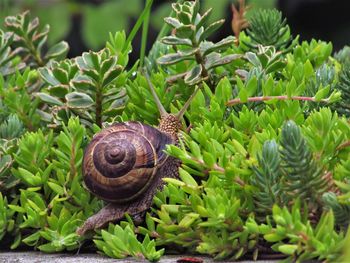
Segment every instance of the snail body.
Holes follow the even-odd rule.
[[[167,113],[156,94],[147,74],[146,78],[161,116],[160,122],[157,128],[139,122],[131,121],[115,124],[96,134],[85,150],[83,161],[83,177],[86,187],[94,194],[109,203],[97,213],[86,220],[82,226],[77,229],[77,234],[82,235],[87,231],[102,227],[109,223],[122,219],[126,213],[139,221],[152,204],[154,194],[164,186],[164,177],[178,178],[179,172],[180,160],[167,155],[164,150],[168,144],[178,144],[178,133],[181,127],[181,119],[198,89],[195,91],[176,115]]]
[[[176,144],[178,139],[177,135],[180,127],[180,121],[175,115],[167,114],[162,117],[159,127],[155,128],[139,122],[132,121],[114,124],[95,135],[85,150],[83,161],[83,179],[88,189],[95,195],[109,203],[96,214],[87,219],[83,225],[77,229],[77,234],[82,235],[90,230],[103,227],[110,222],[117,221],[123,218],[126,212],[139,222],[143,217],[144,213],[151,205],[156,191],[162,189],[164,182],[162,178],[167,177],[174,178],[178,178],[178,168],[181,164],[179,160],[173,157],[169,156],[164,152],[166,145],[171,144]]]

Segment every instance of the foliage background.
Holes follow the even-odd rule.
[[[259,254],[282,253],[289,261],[316,258],[330,261],[342,258],[342,251],[349,241],[350,189],[349,185],[350,167],[349,152],[350,128],[349,123],[350,77],[349,46],[333,55],[332,44],[324,41],[301,41],[291,33],[288,25],[277,10],[261,10],[251,16],[249,29],[240,33],[238,42],[232,36],[212,42],[206,41],[223,23],[222,19],[212,23],[202,9],[197,20],[198,6],[188,3],[184,5],[174,5],[175,15],[165,21],[177,30],[157,42],[148,57],[140,56],[140,63],[146,65],[162,102],[169,112],[176,112],[197,87],[201,87],[185,117],[185,121],[193,125],[189,133],[183,132],[180,145],[167,147],[168,153],[182,160],[179,179],[167,179],[168,185],[154,198],[154,206],[147,215],[145,225],[135,226],[129,216],[121,223],[83,237],[76,235],[75,230],[88,217],[104,205],[83,188],[81,181],[81,165],[84,148],[93,135],[105,126],[116,121],[137,120],[154,125],[158,123],[158,113],[153,101],[143,99],[151,97],[145,78],[137,70],[138,64],[129,63],[130,39],[124,32],[111,33],[102,50],[86,52],[75,58],[64,60],[68,48],[65,42],[47,44],[48,28],[39,26],[38,21],[26,13],[6,18],[5,32],[1,30],[0,91],[1,100],[0,237],[3,246],[14,249],[22,246],[33,247],[45,252],[54,252],[94,246],[111,257],[133,256],[153,260],[158,260],[164,250],[208,254],[218,259],[249,257],[256,258]]]
[[[120,0],[115,1],[110,0],[0,0],[0,16],[1,20],[10,15],[14,15],[29,9],[34,16],[38,16],[43,24],[51,24],[49,43],[54,43],[64,38],[70,45],[69,57],[74,57],[89,49],[97,50],[102,47],[110,31],[124,30],[129,31],[144,5],[144,0],[134,0],[130,1]],[[282,11],[287,18],[294,34],[300,35],[303,40],[320,39],[333,42],[334,50],[339,50],[349,42],[350,36],[347,30],[350,24],[346,11],[350,6],[347,1],[334,1],[330,0],[322,1],[271,0],[249,0],[245,2],[257,7],[270,8],[275,7]],[[216,41],[232,33],[229,26],[231,17],[230,6],[231,0],[202,0],[204,8],[214,7],[212,19],[226,18],[226,24],[213,37]],[[151,45],[163,23],[161,18],[169,14],[171,1],[156,0],[152,8],[152,13],[148,49]],[[139,34],[133,44],[135,52],[131,56],[131,61],[136,61],[139,51],[139,45],[141,34]],[[309,19],[310,15],[314,19]]]

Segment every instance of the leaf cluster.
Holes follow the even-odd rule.
[[[287,24],[287,20],[282,18],[282,13],[274,9],[258,9],[251,12],[248,18],[249,26],[246,31],[247,37],[243,34],[240,38],[244,45],[250,48],[256,48],[260,45],[267,46],[274,46],[276,50],[286,53],[292,50],[296,46],[298,42],[298,37],[294,39],[291,35],[289,26]]]
[[[307,218],[302,210],[300,199],[299,198],[290,211],[287,207],[280,207],[274,204],[272,217],[275,225],[268,221],[266,224],[259,224],[253,219],[247,219],[246,227],[251,232],[256,233],[260,233],[267,242],[272,243],[272,249],[288,256],[285,262],[302,262],[316,258],[320,260],[335,261],[340,257],[341,251],[345,244],[344,233],[337,233],[334,229],[334,217],[331,211],[323,213],[315,227]]]
[[[188,65],[185,72],[177,72],[177,74],[171,74],[172,70],[169,69],[171,76],[167,81],[175,81],[181,78],[189,86],[201,83],[203,81],[210,83],[213,79],[212,73],[215,68],[232,62],[241,56],[237,54],[233,54],[225,55],[224,51],[230,47],[234,43],[234,38],[230,36],[216,43],[207,41],[207,38],[219,28],[224,23],[223,19],[214,22],[207,25],[212,9],[208,9],[202,16],[199,12],[201,2],[197,1],[186,1],[182,4],[174,3],[172,7],[174,13],[174,17],[168,17],[163,20],[174,29],[172,35],[161,38],[162,43],[172,46],[175,53],[171,52],[160,57],[157,61],[160,65],[170,66],[185,61],[195,62]]]
[[[3,247],[32,247],[47,252],[77,250],[85,239],[94,241],[93,246],[106,255],[118,258],[131,256],[156,262],[164,252],[206,254],[217,259],[239,260],[244,256],[256,259],[266,251],[273,250],[286,255],[289,261],[301,261],[310,259],[337,260],[349,239],[348,231],[350,210],[350,129],[347,107],[349,81],[346,52],[332,57],[332,44],[314,40],[300,43],[290,35],[289,28],[277,11],[260,11],[246,32],[242,32],[236,47],[232,36],[213,44],[208,38],[224,21],[209,22],[210,10],[201,14],[198,0],[172,4],[173,14],[164,20],[175,29],[154,45],[153,50],[145,60],[153,86],[168,113],[176,113],[196,89],[196,94],[185,114],[178,144],[167,146],[166,152],[182,161],[178,178],[166,178],[164,188],[155,195],[153,203],[142,224],[135,226],[131,218],[100,231],[96,235],[78,236],[74,230],[104,205],[83,188],[81,167],[84,150],[94,133],[114,122],[137,120],[156,126],[159,114],[146,80],[136,65],[128,65],[131,41],[146,15],[146,10],[128,37],[123,31],[111,35],[103,50],[87,52],[76,58],[64,59],[64,44],[47,53],[47,28],[41,29],[37,20],[30,20],[28,13],[7,19],[8,32],[0,32],[0,242]],[[265,32],[268,26],[273,30]]]
[[[142,242],[138,240],[134,230],[131,225],[126,222],[121,222],[121,225],[124,223],[124,227],[117,225],[113,226],[114,225],[110,224],[107,230],[101,230],[101,234],[95,237],[94,242],[99,250],[110,257],[119,259],[128,257],[129,256],[140,259],[146,259],[151,262],[158,261],[163,254],[165,249],[156,250],[156,245],[155,241],[150,239],[150,237],[146,234]]]
[[[6,29],[14,34],[13,44],[16,48],[17,53],[21,54],[22,59],[25,63],[29,65],[33,63],[36,66],[43,66],[51,59],[61,59],[65,57],[68,51],[68,44],[63,41],[53,46],[43,55],[43,48],[46,43],[49,31],[49,25],[45,25],[43,29],[40,28],[39,20],[40,19],[36,18],[31,21],[30,16],[28,11],[16,16],[10,16],[6,17],[5,22]]]

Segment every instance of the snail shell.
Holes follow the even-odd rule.
[[[174,143],[172,138],[167,134],[151,126],[137,122],[129,121],[130,122],[118,123],[96,134],[86,149],[83,160],[83,176],[86,185],[92,193],[104,200],[116,203],[123,203],[134,200],[144,193],[153,181],[158,169],[164,164],[168,157],[164,150],[166,145]]]

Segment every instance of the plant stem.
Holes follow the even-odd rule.
[[[195,57],[197,64],[200,64],[202,68],[202,70],[201,75],[206,83],[210,88],[213,92],[215,89],[212,84],[209,77],[209,74],[206,68],[205,67],[205,61],[200,51],[200,49],[199,48],[195,54]],[[192,40],[193,47],[195,48],[199,47],[199,44],[194,40]]]
[[[97,84],[96,89],[96,105],[95,120],[96,124],[100,127],[102,127],[102,92],[100,84]]]
[[[348,141],[347,141],[343,143],[336,148],[338,151],[348,147],[350,147],[350,140]]]
[[[37,63],[40,67],[45,65],[44,61],[41,58],[39,53],[36,49],[32,41],[28,37],[25,33],[23,36],[28,49],[31,54]]]
[[[140,67],[143,67],[144,63],[145,54],[147,42],[147,38],[149,25],[149,18],[151,10],[151,6],[148,8],[143,21],[142,36],[141,42],[140,57]],[[153,1],[151,0],[146,0],[145,5],[146,6],[148,6],[149,3]]]
[[[202,77],[206,80],[209,80],[209,76],[208,72],[205,67],[204,59],[201,54],[199,50],[195,53],[195,56],[196,62],[202,66],[202,74],[201,72]]]
[[[145,18],[145,17],[151,8],[153,1],[154,0],[148,0],[148,2],[143,10],[135,24],[130,33],[128,37],[125,42],[122,52],[125,52],[129,44],[130,43],[131,43],[135,36],[142,24]]]
[[[286,95],[282,95],[280,96],[268,96],[252,97],[248,98],[246,102],[242,102],[240,98],[233,99],[228,101],[226,104],[228,106],[233,106],[238,104],[242,104],[248,102],[268,101],[271,100],[295,100],[306,101],[321,102],[328,103],[328,100],[326,99],[317,100],[313,97],[296,96],[292,96],[290,97]]]

